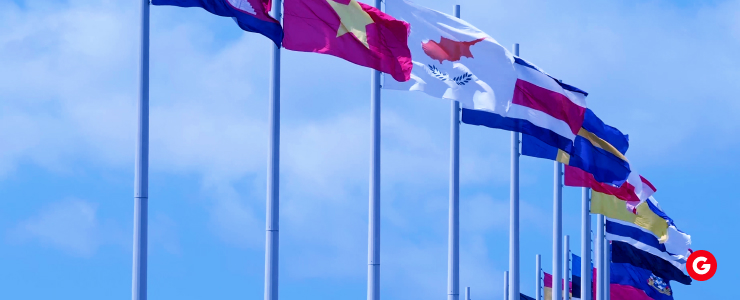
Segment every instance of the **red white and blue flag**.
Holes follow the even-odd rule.
[[[152,5],[165,5],[183,7],[200,7],[213,14],[224,17],[229,17],[235,20],[239,27],[245,31],[259,33],[269,38],[280,48],[283,37],[283,31],[280,23],[269,15],[270,8],[271,4],[271,0],[152,0]]]
[[[555,79],[534,65],[518,57],[514,57],[513,65],[517,76],[513,97],[505,113],[498,113],[481,109],[471,109],[463,108],[462,121],[467,124],[496,128],[524,133],[538,139],[547,144],[569,153],[573,151],[574,142],[582,126],[586,109],[586,92]]]

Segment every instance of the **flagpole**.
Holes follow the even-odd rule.
[[[604,250],[605,248],[605,267],[604,269],[606,274],[605,275],[605,290],[604,288],[605,294],[605,300],[610,300],[610,279],[611,273],[610,275],[611,261],[611,246],[609,242],[605,239],[604,246],[605,244]]]
[[[266,216],[265,276],[264,300],[277,300],[279,293],[278,283],[279,247],[279,153],[280,131],[280,47],[271,43],[272,45],[272,61],[270,85],[269,113],[268,117],[269,127],[268,158],[267,183]],[[282,22],[282,0],[273,0],[272,5],[271,14],[278,22]]]
[[[371,151],[369,201],[368,249],[368,273],[367,300],[380,300],[380,124],[380,80],[381,72],[372,69],[371,84],[371,126],[372,134],[371,139],[372,147]],[[381,10],[381,0],[375,0],[375,7]]]
[[[450,175],[448,236],[448,269],[447,300],[459,300],[459,139],[460,117],[459,113],[460,109],[458,101],[451,101],[450,146]],[[454,5],[454,16],[460,18],[460,5]]]
[[[536,282],[535,289],[536,287],[535,295],[535,299],[538,300],[542,300],[542,274],[541,259],[541,255],[537,254],[536,257]]]
[[[368,275],[367,300],[379,300],[380,254],[380,71],[373,70],[371,80],[372,89],[371,98],[371,115],[372,141],[370,183],[369,208],[369,222],[368,237],[369,241],[368,254]],[[379,4],[380,0],[376,0],[376,4]]]
[[[510,286],[509,281],[510,273],[509,271],[505,271],[504,274],[504,300],[508,300],[511,299],[509,294],[510,290]]]
[[[147,261],[148,219],[148,171],[149,125],[149,30],[150,7],[149,0],[141,0],[141,7],[140,82],[140,90],[138,106],[138,129],[135,159],[134,231],[133,248],[132,293],[132,300],[147,300]]]
[[[563,299],[569,299],[569,295],[570,269],[570,256],[569,239],[569,235],[565,235],[563,242],[563,283],[564,281],[563,288]]]
[[[581,242],[581,248],[582,262],[580,267],[581,269],[581,300],[591,300],[591,279],[592,273],[591,269],[590,246],[590,226],[589,189],[584,187],[582,190],[582,208],[581,215],[582,219]]]
[[[561,287],[562,249],[562,181],[563,167],[562,163],[555,161],[554,164],[554,181],[553,214],[553,235],[552,258],[553,281],[552,294],[552,300],[562,300]]]
[[[561,288],[562,256],[563,218],[563,164],[556,161],[554,170],[555,170],[554,176],[555,180],[552,205],[552,285],[552,300],[560,300],[564,297],[561,296]]]
[[[511,170],[510,193],[510,206],[509,261],[510,278],[509,299],[518,299],[519,295],[519,206],[519,159],[520,153],[519,149],[520,139],[519,133],[511,131]],[[514,55],[519,56],[519,43],[513,45]]]
[[[597,269],[596,296],[597,300],[606,300],[604,297],[604,274],[605,276],[604,267],[604,242],[603,244],[604,236],[604,216],[600,214],[597,214],[596,234],[596,238],[594,242],[595,248],[595,257]]]

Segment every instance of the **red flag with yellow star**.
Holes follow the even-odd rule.
[[[356,64],[372,68],[391,75],[398,81],[409,81],[412,68],[411,55],[407,43],[410,28],[408,23],[398,20],[371,6],[352,0],[284,0],[284,33],[283,46],[287,49],[297,51],[322,53],[339,57]]]

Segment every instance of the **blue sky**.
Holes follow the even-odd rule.
[[[138,15],[136,1],[88,0],[50,1],[0,0],[0,258],[1,299],[130,299],[131,279],[134,141],[136,130]],[[676,299],[719,298],[731,292],[740,264],[731,252],[737,248],[735,176],[740,165],[739,136],[740,1],[544,1],[418,0],[420,4],[445,12],[461,3],[462,17],[506,45],[521,43],[521,56],[561,79],[589,92],[588,104],[602,119],[631,136],[630,159],[658,189],[656,198],[681,229],[692,235],[693,248],[712,251],[721,265],[713,279],[690,286],[673,285]],[[151,17],[151,112],[149,294],[152,299],[261,298],[263,294],[268,79],[270,42],[260,35],[244,33],[229,19],[216,17],[196,8],[153,7]],[[284,51],[282,73],[280,299],[364,299],[366,290],[368,166],[369,150],[369,70],[332,57]],[[381,294],[384,299],[441,299],[446,296],[448,171],[449,163],[449,102],[419,93],[384,91],[382,103],[382,217]],[[462,125],[461,136],[461,287],[471,286],[473,299],[501,299],[503,271],[508,267],[509,132]],[[523,157],[521,184],[522,292],[533,294],[535,254],[542,254],[545,271],[551,270],[552,162]],[[580,253],[579,228],[580,189],[565,188],[563,233],[571,235],[571,248]]]

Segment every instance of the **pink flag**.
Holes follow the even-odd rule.
[[[336,56],[356,64],[372,68],[391,75],[397,81],[409,81],[412,67],[411,54],[407,44],[409,29],[409,23],[397,20],[373,7],[353,0],[284,0],[284,33],[283,46],[287,49],[296,51],[321,53]]]

